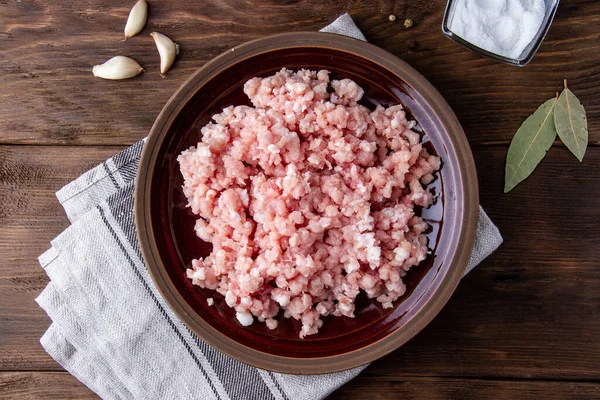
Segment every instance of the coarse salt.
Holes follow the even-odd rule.
[[[509,58],[518,59],[540,30],[545,17],[547,3],[553,3],[557,0],[455,0],[449,28],[454,33],[465,40],[487,51]]]

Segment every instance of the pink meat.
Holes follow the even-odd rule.
[[[361,290],[388,309],[407,290],[401,277],[426,258],[427,240],[423,233],[429,226],[414,213],[415,206],[428,207],[434,200],[426,186],[440,167],[440,159],[428,153],[400,105],[387,108],[379,106],[372,112],[358,103],[364,94],[363,89],[350,79],[330,80],[328,71],[291,70],[283,69],[272,77],[250,79],[243,88],[254,106],[227,107],[202,129],[202,139],[196,146],[182,152],[178,159],[184,179],[183,189],[193,213],[199,216],[195,229],[200,239],[213,243],[213,251],[207,258],[194,260],[187,274],[194,284],[220,292],[229,306],[235,309],[238,321],[245,327],[257,319],[271,329],[278,327],[278,314],[301,321],[300,337],[316,334],[322,324],[322,317],[328,315],[354,317],[354,300]]]

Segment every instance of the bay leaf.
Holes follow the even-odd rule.
[[[579,99],[567,88],[565,80],[565,87],[558,99],[555,107],[554,118],[557,133],[562,141],[577,158],[580,161],[582,161],[588,144],[588,134],[586,112]]]
[[[505,183],[504,192],[506,193],[513,189],[516,185],[528,177],[533,171],[545,155],[548,149],[552,146],[557,134],[555,127],[554,114],[557,98],[552,98],[543,103],[536,111],[523,122],[512,139],[507,155],[505,173]]]

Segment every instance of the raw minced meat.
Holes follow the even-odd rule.
[[[406,291],[402,278],[409,269],[426,259],[427,240],[423,232],[429,227],[414,211],[415,206],[429,207],[434,197],[425,186],[434,179],[433,175],[440,167],[440,159],[423,148],[420,135],[412,129],[416,123],[408,121],[401,104],[386,108],[378,106],[373,112],[359,104],[365,91],[350,79],[330,80],[329,71],[289,70],[283,69],[271,77],[250,79],[243,88],[254,106],[228,106],[201,130],[201,142],[182,152],[178,159],[184,179],[183,190],[193,213],[199,216],[194,229],[202,240],[212,243],[213,249],[209,257],[193,260],[187,274],[194,284],[217,291],[224,296],[227,305],[235,309],[238,321],[246,327],[257,319],[273,330],[281,316],[302,321],[300,338],[317,333],[326,315],[354,317],[354,300],[361,290],[388,309]]]

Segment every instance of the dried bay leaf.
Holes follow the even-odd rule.
[[[508,192],[530,175],[545,155],[547,151],[552,145],[557,135],[554,118],[555,107],[557,103],[557,98],[553,98],[544,103],[530,116],[522,124],[514,136],[508,149],[505,172],[505,182],[504,193]]]
[[[588,140],[587,119],[585,110],[578,98],[567,88],[566,80],[565,79],[564,89],[559,97],[555,107],[554,118],[556,130],[561,140],[578,159],[581,162],[587,149]]]

